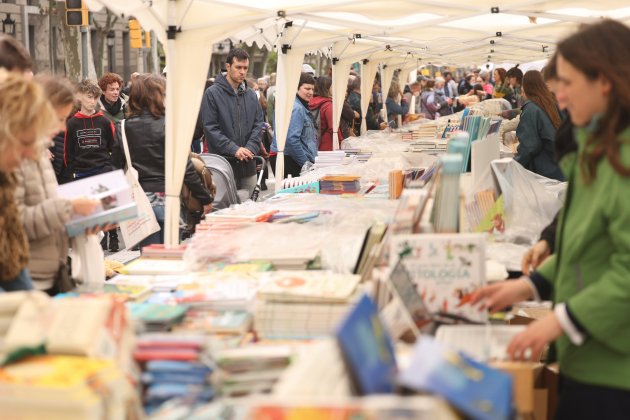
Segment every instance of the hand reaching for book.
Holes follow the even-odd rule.
[[[523,255],[522,262],[522,271],[524,275],[530,275],[530,268],[535,269],[551,254],[551,251],[548,242],[545,240],[540,240]]]
[[[474,305],[482,300],[481,309],[488,309],[493,313],[503,309],[515,303],[523,301],[532,298],[534,294],[530,282],[524,278],[516,280],[508,280],[486,286],[474,292],[471,304]]]
[[[73,213],[78,215],[85,216],[93,213],[100,201],[82,197],[71,200],[72,205],[72,209]]]

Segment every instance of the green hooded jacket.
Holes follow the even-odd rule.
[[[552,284],[554,303],[566,303],[575,319],[586,331],[586,339],[581,346],[573,345],[565,334],[555,342],[561,372],[571,379],[589,384],[612,387],[630,390],[630,177],[624,177],[615,171],[605,156],[598,162],[595,179],[590,183],[586,183],[579,164],[579,157],[584,154],[587,140],[593,129],[589,128],[576,128],[575,137],[578,143],[578,152],[567,155],[560,163],[569,183],[565,205],[558,226],[556,253],[549,258],[537,271]],[[619,135],[622,142],[620,153],[622,165],[630,168],[630,126]]]

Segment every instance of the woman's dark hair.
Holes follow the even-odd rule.
[[[552,80],[556,80],[558,76],[557,73],[557,51],[553,56],[548,62],[546,66],[541,71],[543,79],[547,82]]]
[[[499,84],[503,85],[506,83],[506,79],[507,71],[503,68],[496,68],[495,71],[496,71],[498,75],[500,80],[495,80],[496,83],[501,83]]]
[[[607,157],[614,170],[622,176],[630,177],[630,169],[622,164],[621,159],[619,134],[628,126],[630,118],[630,48],[628,41],[630,37],[630,28],[614,20],[606,19],[598,23],[583,26],[578,32],[564,40],[557,47],[557,54],[583,74],[589,80],[594,81],[601,77],[608,81],[613,88],[607,96],[608,101],[607,110],[593,135],[587,140],[586,151],[580,163],[583,175],[588,182],[595,178],[597,165],[602,158]]]
[[[433,79],[428,79],[422,89],[424,91],[431,91],[435,86],[435,80]]]
[[[13,37],[5,34],[0,34],[0,68],[3,68],[9,71],[17,71],[24,72],[33,69],[33,62],[29,53],[24,46]]]
[[[309,73],[301,73],[300,80],[299,78],[298,90],[302,85],[307,84],[315,85],[315,80],[313,76]]]
[[[547,115],[555,128],[559,127],[562,121],[558,110],[556,101],[552,93],[550,92],[539,71],[535,70],[531,70],[524,74],[522,87],[528,99],[540,107]]]
[[[156,118],[165,116],[165,101],[166,81],[164,77],[152,74],[144,74],[137,77],[131,85],[128,116],[140,115],[143,111],[147,111]]]
[[[325,76],[320,76],[317,80],[315,85],[314,96],[325,97],[330,97],[330,89],[332,85],[332,81],[329,77]]]
[[[514,77],[517,79],[517,83],[518,85],[522,85],[523,81],[523,74],[522,70],[519,69],[517,65],[506,72],[506,77],[509,78]]]

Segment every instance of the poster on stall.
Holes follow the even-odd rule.
[[[487,322],[487,312],[471,304],[472,293],[485,283],[485,238],[483,234],[412,234],[391,236],[390,267],[394,267],[400,258],[416,286],[429,312],[437,316],[446,314],[456,321],[459,317],[476,322]]]

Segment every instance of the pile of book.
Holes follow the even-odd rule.
[[[269,338],[306,338],[329,335],[347,312],[356,298],[360,276],[337,274],[327,271],[314,271],[281,271],[268,273],[268,280],[259,290],[255,316],[255,328],[259,336]]]
[[[417,140],[411,143],[408,151],[413,152],[421,152],[430,153],[439,152],[443,152],[447,150],[447,141],[442,139],[433,139],[429,140],[425,140],[419,141]]]
[[[84,419],[88,420],[137,418],[139,406],[133,402],[137,399],[137,394],[126,379],[123,373],[112,360],[66,355],[46,355],[30,357],[0,368],[0,407],[2,407],[2,417],[8,419]]]
[[[242,223],[267,222],[278,210],[263,209],[257,206],[239,206],[221,210],[207,214],[203,224],[206,225],[220,224],[227,223],[227,224]]]
[[[178,305],[154,303],[144,303],[130,303],[126,306],[129,308],[132,319],[142,325],[144,330],[149,332],[170,331],[176,325],[182,322],[189,307],[182,305]]]
[[[315,165],[319,168],[342,165],[349,162],[348,161],[346,153],[342,150],[335,151],[319,151],[315,159]]]
[[[290,363],[293,355],[293,348],[288,345],[277,345],[253,344],[238,348],[222,350],[213,354],[214,361],[219,369],[216,373],[216,383],[222,396],[241,396],[251,394],[269,393],[273,387]]]
[[[437,122],[430,122],[421,125],[414,129],[401,134],[402,141],[412,141],[421,139],[432,138],[436,138],[438,125],[437,126]]]
[[[144,394],[145,407],[148,412],[153,411],[166,401],[183,398],[193,404],[210,401],[214,396],[214,391],[209,382],[211,371],[204,362],[207,358],[205,345],[207,340],[204,336],[188,334],[166,334],[148,333],[139,336],[134,357],[143,370],[142,381],[146,388]]]
[[[357,193],[360,189],[360,184],[359,182],[360,176],[352,175],[330,175],[322,177],[319,181],[320,185],[320,194],[336,194]]]

